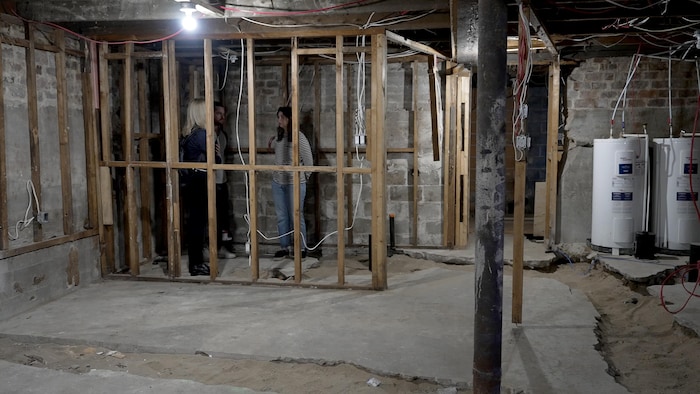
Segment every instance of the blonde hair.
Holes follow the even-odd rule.
[[[182,135],[185,136],[189,135],[193,129],[198,128],[205,128],[206,122],[206,114],[207,109],[206,105],[205,100],[201,98],[197,98],[190,101],[188,105],[187,112],[187,117],[186,121],[182,130]]]

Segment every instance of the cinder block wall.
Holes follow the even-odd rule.
[[[566,90],[568,113],[565,127],[567,143],[560,183],[559,218],[560,243],[586,243],[591,234],[592,196],[593,139],[609,137],[614,108],[626,82],[632,58],[589,59],[574,68],[566,79]],[[628,88],[625,115],[625,133],[641,133],[645,123],[651,138],[669,137],[669,74],[668,59],[642,58]],[[698,93],[694,62],[674,60],[671,64],[671,115],[673,132],[676,137],[681,129],[692,131]],[[613,134],[617,137],[622,130],[622,119],[623,107],[621,102],[614,118]]]
[[[4,42],[1,47],[4,108],[4,128],[6,148],[0,155],[7,166],[7,224],[3,223],[1,231],[8,231],[12,234],[7,251],[0,251],[0,318],[6,318],[71,292],[79,286],[84,286],[99,279],[99,250],[96,236],[28,252],[18,253],[12,251],[24,247],[30,250],[34,240],[34,227],[39,226],[35,221],[16,235],[16,223],[24,218],[30,200],[35,198],[28,192],[27,183],[32,178],[32,156],[30,152],[30,134],[28,103],[26,48]],[[33,185],[40,191],[39,205],[42,211],[48,212],[49,222],[41,226],[44,240],[64,236],[59,144],[59,134],[57,118],[57,82],[55,56],[52,52],[35,49],[37,86],[39,155],[37,159],[41,183]],[[72,199],[72,218],[76,232],[82,230],[88,216],[85,138],[83,119],[80,59],[67,55],[67,122],[69,138]],[[2,23],[0,29],[3,34],[23,40],[26,35],[22,26]],[[48,40],[51,35],[35,34],[37,42],[53,46]],[[81,49],[78,42],[68,39],[65,46],[74,49]],[[28,217],[33,217],[34,207]]]

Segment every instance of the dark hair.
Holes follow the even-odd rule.
[[[290,143],[292,141],[292,137],[291,130],[289,130],[291,127],[292,111],[291,107],[287,106],[278,107],[277,114],[281,113],[287,118],[290,120],[290,124],[287,127],[287,138]],[[284,130],[279,127],[278,128],[278,135],[277,139],[278,141],[282,140]]]
[[[279,107],[277,111],[278,115],[281,112],[284,116],[291,120],[292,116],[292,111],[291,107],[287,106],[282,106],[284,107]]]
[[[225,108],[225,107],[222,103],[218,101],[214,101],[214,108],[219,107]]]

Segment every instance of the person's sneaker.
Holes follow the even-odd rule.
[[[305,249],[304,251],[301,252],[301,258],[304,259],[307,257],[307,253]],[[287,253],[289,254],[285,257],[292,259],[294,258],[294,253],[292,252],[293,253]]]
[[[232,252],[231,252],[224,247],[222,247],[219,251],[218,253],[218,257],[222,259],[231,259],[236,258],[236,254]]]
[[[277,251],[274,255],[275,258],[283,258],[288,256],[290,251],[282,249],[284,250],[281,250]]]

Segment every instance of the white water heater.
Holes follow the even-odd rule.
[[[634,250],[635,233],[644,231],[645,203],[647,197],[646,170],[648,143],[645,136],[641,137],[608,139],[595,139],[593,153],[593,180],[591,244],[594,247],[610,249],[616,254],[622,250],[626,253],[630,253]]]
[[[698,173],[698,164],[700,160],[700,138],[693,145],[691,163],[691,138],[659,138],[653,140],[654,146],[654,196],[652,228],[656,235],[656,246],[663,249],[683,251],[689,251],[690,243],[700,242],[700,220],[696,211],[693,199],[697,200],[700,189],[700,177]],[[692,191],[691,188],[691,175],[692,177]]]

